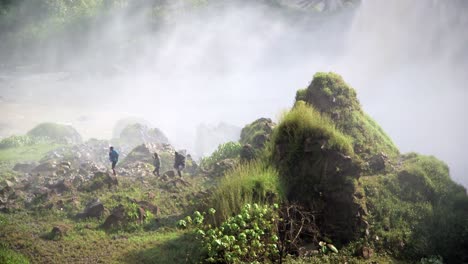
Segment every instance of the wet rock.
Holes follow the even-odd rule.
[[[374,254],[374,250],[372,248],[368,247],[362,247],[360,251],[360,255],[365,259],[370,259],[373,255]]]
[[[240,154],[240,158],[241,162],[247,162],[251,161],[255,159],[255,151],[251,145],[249,144],[245,144],[242,148]]]
[[[91,179],[89,185],[84,189],[87,191],[94,191],[100,189],[101,189],[106,186],[110,189],[111,188],[118,185],[118,181],[116,177],[112,173],[108,172],[105,172],[99,171],[94,173],[94,177]]]
[[[105,211],[104,205],[101,203],[99,199],[92,199],[87,205],[85,209],[82,213],[79,213],[75,216],[79,219],[86,218],[97,218],[102,217]]]
[[[209,172],[209,175],[213,177],[218,177],[222,176],[228,171],[234,169],[237,164],[237,161],[233,159],[224,159],[214,164],[212,171]]]
[[[71,190],[72,188],[72,183],[69,181],[65,180],[61,180],[56,183],[48,186],[48,188],[56,192],[57,193],[63,193]]]
[[[265,144],[269,139],[276,124],[272,120],[268,118],[260,118],[250,124],[246,125],[241,132],[240,142],[243,144],[250,144],[253,148],[257,149],[264,148]]]
[[[177,172],[173,170],[169,170],[169,171],[164,172],[161,178],[168,180],[169,179],[174,178],[177,174]]]
[[[299,257],[311,257],[319,254],[319,252],[316,247],[312,244],[306,244],[306,245],[299,247],[298,252],[297,252]]]
[[[27,173],[31,172],[38,164],[36,163],[17,163],[13,168],[13,170],[18,172]]]
[[[55,170],[57,166],[56,161],[48,161],[43,163],[42,163],[35,167],[33,170],[34,173],[38,173],[51,172],[55,171]]]
[[[369,166],[372,171],[377,172],[385,170],[388,158],[386,154],[383,152],[373,156],[369,161]]]
[[[113,209],[111,213],[106,219],[102,226],[104,229],[108,230],[108,229],[117,227],[121,225],[125,222],[126,219],[125,214],[125,209],[123,205],[121,203],[120,205]]]
[[[70,229],[70,227],[66,225],[57,225],[53,227],[49,235],[50,235],[50,239],[55,240],[57,240],[63,237],[67,234]]]

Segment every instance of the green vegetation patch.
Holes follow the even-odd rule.
[[[209,157],[202,158],[201,162],[201,166],[205,168],[209,168],[219,161],[226,159],[237,159],[239,158],[242,147],[240,143],[234,142],[226,142],[228,143],[220,144],[218,147]]]
[[[419,155],[413,153],[403,156],[403,165],[398,173],[382,176],[370,176],[361,178],[367,201],[372,228],[371,238],[368,242],[378,249],[389,250],[395,254],[408,259],[419,259],[436,255],[440,255],[446,263],[462,263],[468,259],[468,255],[464,249],[468,247],[468,198],[464,188],[450,180],[448,168],[444,163],[433,157]],[[381,238],[377,241],[375,237]]]
[[[212,206],[216,211],[216,218],[219,223],[240,212],[244,205],[248,203],[252,203],[266,204],[282,200],[283,196],[283,191],[279,179],[279,175],[276,169],[261,161],[246,163],[239,165],[233,170],[229,172],[223,177],[215,188],[212,197]]]
[[[56,143],[44,143],[46,142],[32,145],[28,145],[17,147],[4,149],[0,149],[0,161],[12,162],[29,161],[38,161],[47,153],[64,145]]]

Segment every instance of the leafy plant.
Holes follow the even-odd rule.
[[[208,263],[257,263],[279,259],[279,252],[277,244],[279,239],[276,232],[277,213],[278,205],[272,205],[246,204],[238,215],[229,218],[218,227],[214,227],[210,224],[206,224],[205,219],[206,213],[195,212],[192,217],[178,222],[180,226],[186,227],[190,224],[194,227],[193,231],[206,253],[204,261]],[[215,209],[210,209],[208,214],[214,217]]]

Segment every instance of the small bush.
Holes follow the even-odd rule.
[[[248,203],[255,203],[264,204],[283,199],[283,194],[282,187],[279,180],[279,176],[277,171],[266,163],[261,161],[256,161],[239,165],[233,170],[227,173],[220,181],[218,185],[215,189],[212,198],[212,207],[217,210],[216,217],[218,223],[225,220],[234,215],[239,213],[244,205]]]
[[[0,141],[0,149],[12,148],[24,146],[33,145],[37,143],[37,140],[34,139],[28,136],[11,136]]]
[[[209,157],[202,158],[201,165],[204,168],[209,168],[219,161],[226,159],[235,159],[239,158],[239,157],[242,147],[239,143],[235,142],[226,142],[228,143],[220,144],[218,147]]]

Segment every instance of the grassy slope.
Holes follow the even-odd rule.
[[[194,194],[203,189],[203,182],[201,178],[186,179],[193,185],[174,191],[166,190],[155,178],[148,179],[146,183],[138,182],[120,178],[120,183],[118,189],[108,190],[106,189],[91,193],[83,192],[70,192],[58,197],[53,197],[50,202],[55,204],[59,200],[67,201],[73,197],[77,197],[81,204],[77,207],[72,207],[65,202],[65,207],[62,211],[56,208],[50,209],[42,209],[40,203],[35,210],[17,212],[13,214],[6,214],[0,213],[0,228],[4,234],[4,241],[8,247],[28,257],[32,263],[89,263],[93,262],[110,263],[184,263],[187,259],[187,254],[195,259],[197,255],[192,238],[187,238],[185,233],[175,229],[174,221],[199,206]],[[161,213],[157,218],[144,225],[131,224],[125,228],[107,232],[100,228],[105,219],[91,220],[76,220],[72,217],[84,208],[87,201],[93,197],[97,197],[103,202],[104,206],[110,210],[128,197],[132,199],[148,201],[160,207]],[[49,240],[48,234],[56,224],[66,226],[70,229],[65,236],[58,240]],[[151,191],[157,196],[151,200],[147,195]]]
[[[13,163],[15,162],[38,161],[48,152],[63,146],[63,145],[52,143],[41,143],[37,144],[28,146],[23,146],[14,148],[0,149],[0,162],[9,162]]]

